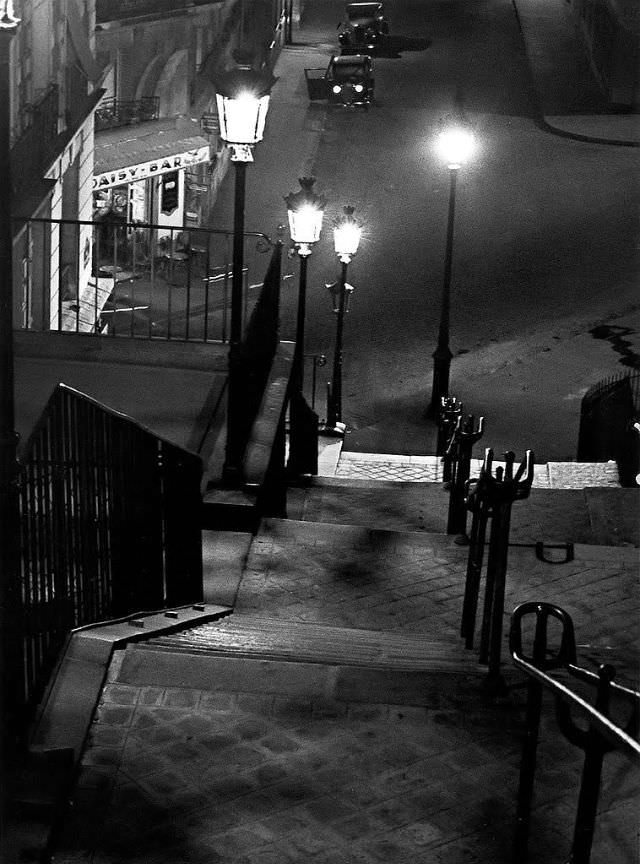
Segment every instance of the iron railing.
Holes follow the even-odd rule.
[[[539,602],[528,602],[517,606],[511,618],[510,647],[513,663],[527,675],[526,729],[523,744],[517,804],[517,818],[513,857],[513,864],[522,864],[526,861],[532,808],[543,691],[549,692],[555,700],[557,724],[567,740],[585,752],[570,858],[571,864],[589,864],[596,822],[603,761],[605,754],[616,749],[632,759],[636,765],[640,764],[640,743],[637,738],[640,725],[640,693],[613,682],[615,671],[610,665],[600,665],[597,674],[577,665],[575,636],[572,620],[565,611],[551,604]],[[523,625],[532,617],[532,648],[528,657],[523,650]],[[553,622],[561,628],[558,647],[555,653],[548,647],[548,629]],[[570,684],[571,679],[596,696],[593,705]],[[573,714],[581,718],[580,724],[575,722]],[[614,710],[619,720],[613,719]]]
[[[157,119],[159,114],[159,97],[144,97],[134,100],[124,100],[113,97],[102,100],[99,107],[95,112],[95,128],[97,132],[104,130]]]
[[[162,439],[128,417],[112,410],[62,383],[55,390],[26,445],[19,479],[21,554],[18,585],[10,587],[11,607],[8,614],[14,663],[5,665],[5,674],[11,674],[12,706],[25,710],[37,704],[65,637],[72,628],[140,611],[196,602],[202,599],[202,569],[200,523],[202,463],[200,457]]]
[[[636,485],[636,477],[640,469],[640,440],[634,432],[633,424],[640,416],[640,373],[623,373],[606,379],[596,384],[587,391],[582,400],[577,459],[581,461],[595,461],[615,460],[618,466],[621,485],[631,487]]]
[[[21,296],[21,327],[26,330],[79,332],[136,338],[188,341],[228,341],[232,268],[232,231],[212,228],[169,227],[148,223],[135,223],[112,217],[100,222],[74,220],[34,219],[16,220],[22,227],[22,254],[21,283],[15,291]],[[243,320],[247,320],[254,298],[249,294],[260,285],[251,285],[245,268],[243,292]],[[268,251],[273,245],[271,239],[261,232],[245,232],[245,239],[256,239],[256,253]]]
[[[472,518],[460,633],[467,649],[473,648],[477,609],[485,552],[487,525],[491,523],[486,566],[484,599],[480,638],[479,663],[488,665],[488,679],[497,694],[505,688],[500,671],[502,646],[502,634],[511,514],[513,502],[528,498],[533,480],[534,454],[529,449],[519,467],[514,472],[515,456],[512,451],[505,452],[505,466],[493,467],[493,449],[487,447],[483,465],[478,478],[467,481],[467,507],[472,513]]]

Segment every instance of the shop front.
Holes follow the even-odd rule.
[[[178,226],[199,227],[202,210],[201,198],[209,196],[211,152],[210,142],[196,131],[200,128],[188,129],[196,134],[185,134],[185,129],[176,129],[174,121],[160,122],[137,125],[135,139],[131,135],[131,126],[96,135],[95,166],[93,180],[93,221],[107,225],[141,223],[158,225],[154,241],[160,243]]]

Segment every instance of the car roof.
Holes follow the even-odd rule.
[[[382,2],[355,2],[353,3],[347,3],[346,6],[347,12],[365,12],[365,10],[371,10],[371,12],[381,11],[383,7]]]
[[[371,61],[370,55],[358,54],[348,54],[346,55],[339,55],[333,56],[331,62],[335,65],[365,65]]]

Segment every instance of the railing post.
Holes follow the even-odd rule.
[[[460,634],[465,640],[465,648],[470,650],[473,646],[477,608],[484,554],[487,524],[490,514],[489,502],[483,483],[483,475],[481,471],[480,479],[467,483],[467,507],[472,511],[472,522],[469,541],[469,552],[468,556]]]
[[[576,660],[575,638],[572,621],[563,610],[545,603],[528,602],[517,607],[512,616],[509,640],[511,651],[522,655],[522,617],[533,612],[536,617],[531,661],[540,669],[546,670],[560,667]],[[517,797],[516,822],[512,860],[513,864],[523,864],[527,859],[529,832],[537,758],[543,689],[542,683],[529,676],[527,681],[526,728],[522,748]],[[551,655],[548,649],[548,620],[550,616],[558,618],[562,625],[561,647],[556,655]]]
[[[453,475],[449,484],[449,500],[447,534],[460,534],[462,541],[466,542],[466,510],[465,496],[470,473],[472,449],[474,444],[483,436],[484,417],[479,417],[478,427],[474,430],[474,415],[469,415],[462,426],[459,419],[454,433],[455,439],[455,454],[456,458],[453,468]]]
[[[571,855],[571,864],[589,864],[596,820],[604,754],[611,749],[596,730],[590,725],[585,737],[584,748],[584,759]],[[606,663],[598,668],[598,683],[595,708],[607,717],[609,713],[611,684],[615,676],[615,669]]]
[[[436,455],[441,457],[446,456],[447,447],[457,423],[458,419],[462,413],[462,403],[458,401],[455,396],[450,397],[442,397],[440,409],[438,416],[438,424],[436,448]],[[446,482],[449,478],[449,476],[443,478]]]
[[[505,454],[505,468],[497,467],[495,477],[491,476],[492,451],[487,449],[485,459],[486,470],[483,470],[483,479],[491,515],[491,525],[479,657],[479,662],[489,666],[489,680],[500,686],[500,675],[502,627],[511,509],[514,500],[528,498],[533,478],[533,453],[529,450],[514,476],[513,470],[515,457],[511,450]]]

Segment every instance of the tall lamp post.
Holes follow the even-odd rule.
[[[319,240],[326,201],[323,196],[315,194],[313,190],[315,178],[305,177],[299,179],[300,191],[285,196],[291,237],[300,258],[300,275],[297,314],[296,338],[292,372],[289,408],[290,427],[288,469],[292,477],[317,473],[318,441],[318,417],[307,404],[304,397],[304,350],[307,266],[313,245]]]
[[[300,275],[297,314],[296,337],[292,377],[296,388],[302,393],[304,381],[304,349],[307,273],[307,263],[313,247],[319,240],[326,203],[325,196],[314,194],[315,177],[302,177],[299,181],[301,189],[284,197],[287,205],[290,234],[300,260]]]
[[[17,435],[15,430],[12,255],[11,198],[12,183],[10,160],[10,125],[11,121],[10,62],[11,41],[17,30],[19,19],[15,17],[13,0],[0,0],[0,190],[0,312],[0,634],[0,663],[6,668],[0,668],[0,720],[8,720],[10,707],[15,707],[14,690],[20,691],[20,673],[14,650],[15,646],[7,633],[13,617],[8,607],[16,587],[19,559],[19,504],[17,482]],[[3,770],[6,755],[5,743],[17,730],[2,727],[0,737],[0,771]]]
[[[448,218],[444,272],[437,346],[433,354],[433,378],[431,400],[426,412],[428,417],[437,418],[442,398],[448,395],[450,366],[452,355],[449,345],[451,290],[451,281],[453,246],[456,187],[458,172],[472,154],[474,147],[474,138],[470,132],[462,128],[453,128],[442,131],[437,140],[437,150],[447,163],[449,169],[450,183]]]
[[[232,279],[226,451],[223,479],[233,485],[240,479],[243,442],[242,406],[242,387],[239,378],[240,348],[242,333],[245,192],[247,163],[253,162],[253,148],[263,137],[271,90],[276,80],[268,71],[257,71],[245,66],[240,66],[221,75],[214,81],[221,137],[231,149],[231,160],[235,166],[235,180]]]
[[[357,252],[362,232],[362,227],[353,216],[354,208],[346,205],[343,210],[343,214],[336,219],[334,226],[334,247],[341,264],[341,274],[339,282],[327,286],[333,298],[334,311],[337,315],[337,322],[332,381],[327,413],[327,431],[332,431],[336,434],[344,434],[345,426],[342,420],[342,350],[344,318],[349,296],[354,288],[346,282],[348,265]]]

